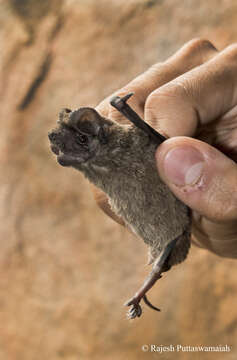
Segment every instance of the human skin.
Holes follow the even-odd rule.
[[[219,52],[208,40],[194,39],[186,44],[176,53],[165,62],[156,64],[122,88],[101,102],[96,109],[101,115],[121,123],[128,122],[109,102],[113,95],[121,96],[133,91],[135,95],[128,101],[133,109],[153,127],[169,139],[159,146],[156,153],[157,167],[161,178],[175,195],[192,209],[193,218],[192,235],[192,241],[197,245],[224,257],[237,258],[237,164],[237,100],[237,45],[231,45]],[[113,214],[108,204],[106,196],[99,190],[94,188],[95,197],[98,204],[106,214],[122,225],[122,220]]]

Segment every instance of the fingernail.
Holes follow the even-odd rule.
[[[165,174],[169,181],[179,186],[190,185],[194,185],[199,182],[202,176],[204,163],[204,159],[202,154],[195,148],[188,146],[183,147],[177,147],[172,149],[165,155],[164,164],[164,168]]]

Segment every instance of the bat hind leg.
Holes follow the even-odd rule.
[[[140,317],[142,313],[142,309],[140,305],[141,298],[143,299],[146,305],[157,311],[160,311],[160,309],[151,304],[147,298],[146,293],[150,290],[157,280],[163,276],[161,274],[169,269],[168,260],[172,250],[176,246],[177,239],[175,239],[166,246],[161,252],[159,257],[154,262],[152,270],[137,293],[127,302],[124,304],[127,306],[131,306],[126,316],[130,319],[133,319],[137,317]]]

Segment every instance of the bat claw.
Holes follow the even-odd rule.
[[[127,301],[124,305],[127,306],[131,306],[131,307],[127,313],[127,317],[130,319],[133,319],[137,317],[140,317],[142,313],[142,309],[139,303],[140,303],[141,299],[143,299],[144,303],[149,307],[156,311],[161,311],[160,309],[151,304],[149,300],[147,298],[145,294],[143,297],[134,297]]]
[[[134,95],[135,94],[131,92],[126,95],[122,97],[116,96],[112,97],[111,102],[110,100],[110,104],[118,109],[122,109],[130,97]]]
[[[132,304],[131,308],[128,310],[127,314],[127,318],[129,319],[133,319],[137,317],[140,317],[142,313],[142,309],[140,305],[138,303],[136,304]]]
[[[110,101],[110,104],[114,107],[120,112],[130,121],[136,126],[141,129],[145,132],[159,145],[166,139],[163,135],[160,134],[143,120],[140,117],[127,103],[128,100],[134,93],[131,92],[122,97],[117,96],[113,96]]]

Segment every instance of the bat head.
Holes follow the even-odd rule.
[[[105,119],[100,116],[93,108],[86,107],[73,111],[64,108],[60,113],[58,122],[59,126],[48,134],[51,145],[51,149],[57,156],[57,160],[60,165],[77,167],[95,157],[102,145],[106,144],[107,141],[106,130],[108,126]]]

